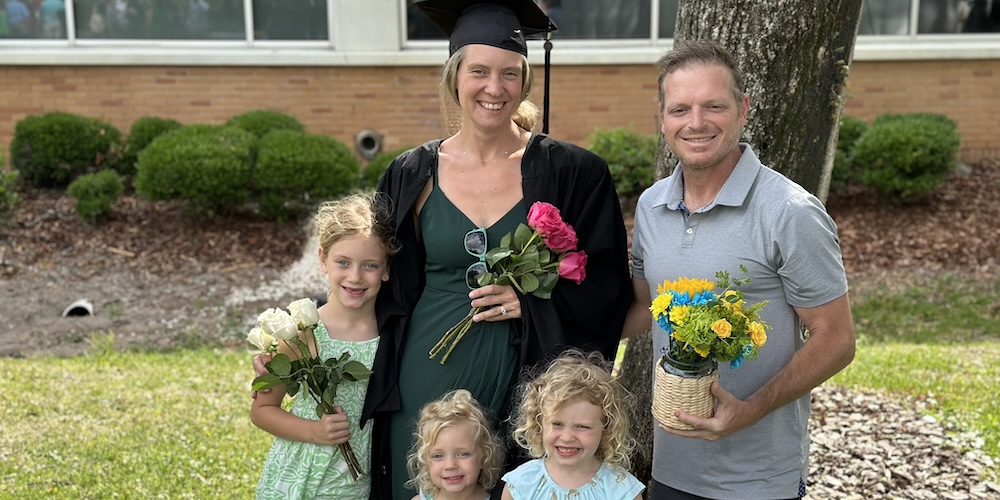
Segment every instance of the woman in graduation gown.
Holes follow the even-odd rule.
[[[454,388],[467,388],[491,413],[501,431],[520,370],[570,347],[601,351],[608,359],[614,357],[631,294],[625,227],[619,203],[606,161],[582,148],[533,133],[539,112],[526,98],[533,82],[524,36],[555,28],[531,0],[471,2],[464,0],[428,0],[416,4],[450,36],[450,57],[444,67],[441,88],[443,104],[460,108],[460,129],[448,138],[430,141],[395,158],[377,188],[394,200],[394,227],[404,249],[392,262],[389,283],[379,292],[406,311],[409,319],[379,345],[362,421],[375,418],[372,458],[372,499],[410,499],[416,492],[403,486],[409,478],[406,465],[417,414],[422,406]],[[587,253],[586,278],[580,283],[560,278],[549,300],[517,293],[512,286],[489,285],[477,288],[467,283],[467,272],[485,250],[497,246],[501,237],[525,221],[529,207],[538,200],[551,203],[577,232],[580,249]],[[444,363],[429,357],[429,349],[473,307],[488,307],[474,317],[476,323]],[[483,246],[469,249],[469,235]],[[485,242],[477,239],[485,231]]]

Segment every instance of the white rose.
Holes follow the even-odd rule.
[[[265,311],[258,316],[258,319],[262,333],[282,340],[289,341],[297,337],[299,332],[295,321],[290,314],[280,309],[272,308]]]
[[[250,331],[247,337],[248,342],[256,347],[262,352],[267,352],[271,346],[277,342],[275,338],[272,336],[263,332],[261,328],[257,326]]]
[[[315,303],[312,299],[304,298],[295,301],[288,305],[288,310],[293,318],[301,328],[305,329],[316,325],[319,321],[319,314]]]

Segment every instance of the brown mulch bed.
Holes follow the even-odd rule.
[[[73,199],[58,191],[34,190],[24,193],[7,226],[0,229],[0,277],[12,278],[33,268],[48,269],[57,267],[70,269],[74,276],[85,279],[108,270],[133,269],[163,277],[184,273],[228,272],[243,268],[285,268],[301,256],[304,241],[302,228],[295,224],[278,224],[251,214],[209,217],[189,215],[177,202],[149,202],[135,196],[124,196],[114,205],[106,220],[98,224],[86,224],[75,215]]]
[[[68,268],[82,279],[109,269],[131,268],[165,277],[179,273],[225,272],[243,268],[285,268],[301,257],[304,241],[302,229],[294,224],[276,224],[251,214],[209,218],[186,215],[178,203],[144,201],[134,196],[123,197],[114,207],[105,223],[89,225],[75,217],[72,200],[59,192],[35,191],[28,192],[5,227],[0,227],[0,277],[10,279],[33,268]],[[987,160],[971,166],[971,171],[955,175],[920,203],[902,205],[893,203],[868,190],[854,187],[830,196],[826,206],[838,224],[845,265],[851,277],[877,276],[900,271],[927,273],[950,271],[962,273],[990,273],[997,267],[1000,248],[1000,160]]]
[[[892,203],[867,190],[853,187],[845,193],[829,197],[827,206],[838,225],[845,265],[851,277],[876,276],[886,273],[907,272],[935,273],[945,271],[976,274],[995,273],[1000,257],[1000,176],[1000,160],[985,160],[969,167],[964,167],[921,202],[907,205]]]

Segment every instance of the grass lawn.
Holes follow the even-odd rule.
[[[892,395],[932,399],[931,415],[959,430],[976,434],[981,438],[983,451],[993,457],[997,465],[987,475],[995,481],[1000,477],[1000,387],[1000,279],[982,281],[969,278],[943,276],[907,285],[866,289],[851,297],[858,338],[858,347],[855,361],[828,383],[854,388],[879,391]]]
[[[251,498],[271,437],[249,423],[251,352],[203,348],[163,353],[120,353],[109,348],[108,339],[95,334],[91,355],[76,358],[0,359],[0,374],[6,388],[0,396],[0,498]],[[859,338],[857,359],[829,383],[894,395],[934,399],[929,411],[961,432],[975,432],[982,440],[982,449],[1000,463],[1000,336],[1000,280],[984,282],[945,276],[910,285],[863,290],[852,297]],[[987,475],[995,481],[999,470],[995,466]]]
[[[192,498],[252,498],[261,465],[272,439],[249,422],[251,353],[197,350],[158,354],[119,354],[105,351],[102,355],[67,359],[0,359],[0,373],[7,388],[0,397],[0,498]]]

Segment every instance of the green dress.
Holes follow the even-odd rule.
[[[364,429],[359,428],[359,420],[368,384],[368,379],[351,382],[341,382],[334,402],[343,407],[348,416],[351,446],[365,474],[354,481],[351,477],[338,446],[324,445],[275,438],[266,459],[256,493],[256,499],[322,499],[327,500],[368,498],[370,489],[371,443],[371,424]],[[359,342],[344,341],[331,338],[324,324],[320,322],[315,330],[320,358],[326,360],[350,351],[351,357],[371,369],[379,341],[378,337],[370,340]],[[292,414],[305,419],[318,420],[315,401],[303,387],[294,398],[291,410]]]
[[[392,459],[393,499],[409,499],[418,492],[402,485],[409,477],[405,459],[413,445],[413,435],[419,411],[424,404],[434,400],[451,390],[461,388],[469,390],[479,403],[491,412],[496,422],[506,418],[517,370],[518,352],[510,343],[508,321],[475,323],[451,354],[444,366],[440,362],[443,353],[430,360],[428,353],[448,329],[460,321],[471,309],[465,277],[467,267],[478,260],[465,250],[464,235],[477,226],[452,204],[438,186],[435,171],[433,188],[420,213],[420,230],[426,252],[426,285],[411,317],[399,366],[399,386],[401,398],[401,410],[392,414],[390,422],[390,443]],[[487,249],[497,246],[504,235],[515,230],[519,223],[526,221],[527,211],[521,201],[495,224],[487,229]]]

